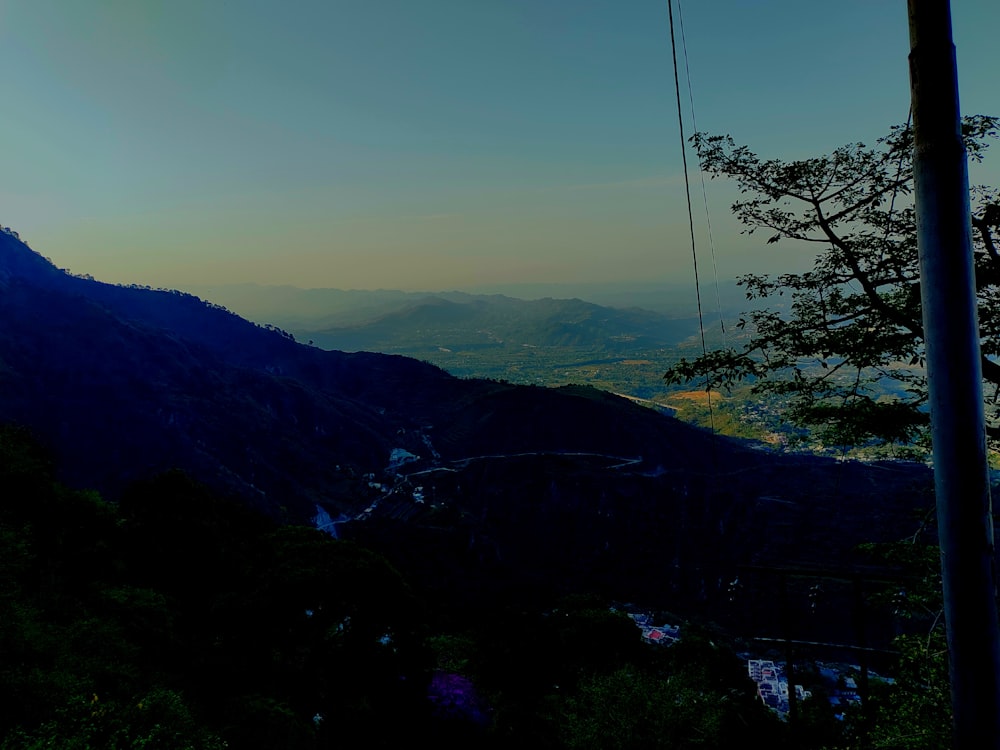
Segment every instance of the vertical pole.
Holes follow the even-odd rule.
[[[980,353],[975,302],[967,159],[960,129],[956,59],[948,0],[908,0],[911,94],[914,125],[914,173],[923,314],[928,376],[935,484],[951,682],[955,749],[1000,748],[1000,670],[993,534],[986,451]]]

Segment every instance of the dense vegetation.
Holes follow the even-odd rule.
[[[134,484],[114,506],[92,492],[70,490],[54,480],[52,462],[23,429],[0,429],[0,482],[5,489],[0,510],[0,644],[0,746],[5,750],[36,748],[263,748],[386,747],[432,739],[437,746],[616,748],[734,747],[755,734],[775,747],[855,747],[861,731],[890,739],[899,736],[897,715],[909,716],[927,743],[926,725],[941,716],[940,668],[917,638],[905,653],[903,690],[890,691],[873,703],[869,719],[836,723],[822,702],[807,703],[795,728],[781,723],[759,703],[742,665],[720,632],[687,623],[680,643],[668,648],[647,646],[630,620],[591,595],[554,597],[541,591],[492,585],[492,598],[434,595],[374,552],[305,527],[281,526],[241,505],[218,498],[179,472]]]
[[[282,748],[391,746],[423,736],[460,741],[473,735],[502,747],[531,737],[551,746],[596,747],[609,732],[652,731],[642,718],[654,715],[679,736],[714,732],[713,745],[741,730],[742,722],[734,712],[705,726],[696,711],[673,717],[669,692],[662,716],[650,705],[623,726],[598,728],[586,702],[625,678],[666,690],[698,691],[710,703],[733,689],[744,714],[759,723],[771,721],[745,684],[706,674],[705,684],[643,646],[632,622],[589,599],[570,601],[545,613],[516,601],[503,602],[490,614],[462,621],[458,602],[448,618],[429,611],[403,577],[379,555],[309,528],[280,526],[242,507],[217,498],[178,472],[133,486],[116,506],[92,493],[69,490],[55,481],[46,457],[21,431],[7,428],[0,435],[0,478],[6,491],[0,512],[3,657],[0,672],[2,748],[123,748]],[[451,669],[453,684],[475,677],[485,696],[477,701],[427,700],[436,667]],[[690,648],[708,649],[731,677],[739,674],[739,664],[732,655],[692,638]],[[434,632],[445,621],[461,625],[460,632]]]
[[[133,486],[117,507],[91,493],[71,491],[54,481],[43,455],[14,430],[3,432],[0,470],[5,491],[2,509],[3,601],[2,725],[6,748],[53,747],[217,747],[221,737],[233,747],[307,747],[331,734],[387,739],[398,721],[411,722],[425,664],[418,608],[400,575],[378,556],[310,529],[278,526],[238,505],[217,499],[179,473]]]

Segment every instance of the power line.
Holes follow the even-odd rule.
[[[703,353],[707,355],[707,349],[700,288],[700,284],[694,227],[691,194],[686,153],[686,143],[683,120],[677,58],[675,31],[673,12],[673,0],[668,0],[668,12],[678,120],[688,219],[695,280],[695,286],[700,335]],[[711,431],[715,434],[714,413],[712,404],[710,380],[706,375],[706,387]]]
[[[704,171],[699,166],[699,171],[706,222],[707,233],[712,260],[718,311],[721,331],[723,338],[723,346],[727,344],[727,335],[722,307],[717,260],[707,195]],[[681,38],[693,132],[698,133],[690,69],[682,7],[682,3],[677,0],[678,16]]]

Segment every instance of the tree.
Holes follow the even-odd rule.
[[[702,380],[708,389],[726,389],[741,381],[752,381],[754,390],[788,396],[791,420],[819,429],[819,437],[832,444],[855,445],[869,441],[908,444],[923,436],[928,424],[915,215],[912,199],[912,129],[900,125],[870,147],[860,143],[843,146],[827,156],[793,161],[765,160],[726,136],[695,135],[692,139],[706,174],[734,179],[746,198],[731,206],[747,233],[768,232],[767,242],[794,241],[807,252],[818,249],[812,268],[802,273],[748,274],[739,279],[749,301],[762,305],[744,314],[737,327],[746,333],[738,345],[680,361],[664,374],[668,383]],[[991,404],[1000,397],[1000,298],[1000,193],[982,185],[972,190],[976,277],[984,380],[992,391]],[[980,162],[991,139],[997,138],[1000,119],[975,115],[962,121],[969,158]],[[1000,439],[996,409],[987,409],[989,435]]]
[[[899,580],[871,598],[870,603],[895,619],[898,634],[893,640],[893,648],[897,653],[891,682],[872,678],[868,699],[864,704],[848,707],[842,725],[843,743],[826,743],[826,747],[877,747],[920,750],[946,750],[952,746],[952,709],[950,697],[948,659],[941,582],[940,553],[937,546],[923,541],[918,534],[911,538],[889,543],[871,543],[860,546],[872,564],[889,567],[900,575]]]
[[[649,655],[611,670],[596,671],[582,679],[576,688],[554,704],[562,746],[583,750],[594,748],[670,748],[675,750],[710,747],[729,748],[747,744],[747,738],[766,737],[768,745],[776,750],[786,746],[787,728],[759,699],[742,661],[727,646],[715,643],[713,634],[689,623],[685,625],[683,636],[677,643],[668,647],[648,647]]]

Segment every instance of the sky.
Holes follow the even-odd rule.
[[[506,284],[681,281],[693,275],[665,0],[40,0],[0,0],[0,223],[10,226],[57,265],[107,281],[167,287],[244,282],[335,288],[472,289]],[[763,156],[791,159],[819,155],[845,143],[871,142],[908,116],[907,6],[903,0],[843,0],[833,3],[792,0],[689,0],[675,6],[675,23],[683,28],[697,130],[731,135]],[[743,236],[728,211],[733,189],[717,180],[707,184],[714,262],[694,156],[690,153],[700,269],[725,281],[748,271],[792,269],[808,260],[795,248]],[[995,42],[1000,6],[995,0],[963,0],[952,5],[963,111],[1000,115]],[[685,130],[694,130],[683,67]],[[983,180],[1000,184],[1000,167],[988,162]]]

